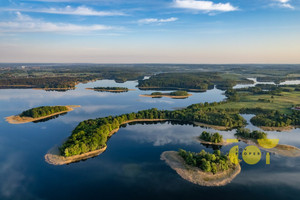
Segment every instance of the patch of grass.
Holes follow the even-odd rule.
[[[291,108],[295,105],[299,104],[300,100],[300,92],[298,91],[295,91],[291,92],[282,92],[281,95],[283,96],[276,96],[274,95],[272,99],[272,95],[242,95],[239,102],[229,102],[225,104],[218,105],[215,107],[224,108],[233,108],[237,109],[246,108],[256,108],[258,107],[264,109],[277,110],[285,114],[291,114],[292,112]],[[270,102],[263,102],[259,101],[259,99],[264,99],[272,101]]]

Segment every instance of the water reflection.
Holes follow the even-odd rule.
[[[44,160],[44,155],[49,149],[58,144],[69,136],[74,128],[83,120],[127,113],[155,107],[159,109],[171,110],[177,108],[183,108],[194,103],[220,101],[224,99],[224,91],[215,88],[204,93],[194,93],[190,98],[177,100],[164,98],[158,99],[147,99],[138,96],[149,92],[136,89],[137,82],[132,81],[121,84],[112,81],[104,80],[83,84],[79,84],[75,90],[61,92],[26,89],[0,90],[0,152],[2,156],[0,156],[0,199],[99,199],[99,193],[103,198],[128,199],[195,199],[200,197],[212,199],[250,199],[263,197],[267,199],[295,199],[299,198],[300,158],[287,158],[277,155],[271,156],[271,164],[266,166],[264,158],[256,166],[249,166],[242,162],[242,173],[230,184],[221,188],[203,188],[184,181],[159,158],[162,152],[182,148],[191,151],[199,152],[203,149],[212,153],[212,147],[202,145],[195,139],[205,130],[211,132],[220,132],[226,140],[234,137],[235,130],[227,131],[218,131],[213,129],[172,122],[127,125],[126,128],[121,128],[108,142],[108,149],[100,156],[81,162],[59,167],[48,165]],[[26,109],[44,105],[81,105],[82,107],[57,118],[40,123],[31,123],[15,125],[6,123],[3,118],[18,113]],[[280,143],[300,147],[300,141],[299,128],[288,132],[276,132],[268,131],[268,138],[280,138]],[[99,93],[84,89],[97,86],[102,87],[110,86],[125,87],[138,90],[125,93]],[[251,124],[250,119],[253,115],[242,115],[248,122],[247,128],[254,130],[261,130]],[[222,147],[222,152],[227,153],[234,144]],[[239,148],[248,146],[242,142],[238,142]]]
[[[67,113],[63,113],[61,114],[60,114],[49,117],[42,119],[41,120],[33,121],[33,123],[37,123],[46,122],[50,120],[58,118],[59,116],[63,116],[69,114]]]

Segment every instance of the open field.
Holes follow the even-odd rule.
[[[295,91],[291,92],[281,92],[282,96],[275,96],[274,94],[272,99],[272,95],[242,95],[239,102],[229,102],[225,104],[218,105],[215,107],[220,108],[232,108],[236,109],[245,108],[256,108],[258,107],[264,109],[277,110],[285,114],[291,114],[292,112],[292,107],[295,105],[299,104],[300,100],[300,92],[298,91]],[[259,99],[264,99],[272,101],[270,102],[263,102],[259,101]]]

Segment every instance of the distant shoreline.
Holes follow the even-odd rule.
[[[141,90],[182,90],[192,92],[204,92],[207,90],[205,89],[194,89],[186,88],[170,87],[137,87]]]
[[[229,169],[225,171],[214,174],[210,172],[205,172],[198,168],[187,165],[181,156],[178,155],[178,152],[174,151],[166,151],[161,154],[161,160],[164,160],[172,169],[176,171],[178,175],[179,175],[184,179],[192,183],[202,186],[223,186],[228,184],[241,172],[241,168],[239,164],[234,168]]]
[[[45,116],[37,118],[27,117],[21,117],[20,115],[16,115],[10,116],[5,118],[8,123],[13,124],[22,124],[37,121],[44,119],[61,114],[69,112],[75,110],[72,108],[80,107],[80,105],[69,105],[64,107],[68,108],[67,109],[67,110],[59,112],[54,113],[50,115]]]
[[[105,89],[101,89],[89,88],[85,88],[88,90],[98,91],[105,92],[123,92],[134,91],[137,89],[133,89],[121,90],[117,90]]]
[[[148,97],[157,98],[166,97],[176,99],[182,99],[187,98],[193,95],[191,94],[190,94],[183,96],[175,96],[166,94],[158,95],[148,95],[144,94],[146,95],[140,95],[138,96],[144,97]]]

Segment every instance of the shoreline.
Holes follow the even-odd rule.
[[[259,144],[256,140],[252,139],[243,138],[241,137],[237,137],[237,139],[249,145],[253,145],[268,152],[274,153],[282,156],[289,157],[300,157],[300,149],[294,146],[289,145],[281,144],[278,143],[274,148],[265,148],[260,145]]]
[[[143,94],[145,95],[140,95],[138,96],[145,97],[158,98],[165,97],[175,99],[184,99],[189,97],[193,95],[191,94],[189,94],[185,96],[174,96],[165,94],[159,95],[151,95]]]
[[[84,89],[89,90],[104,92],[125,92],[132,91],[136,91],[136,89],[121,90],[116,90],[102,89],[87,88]]]
[[[70,156],[69,157],[61,156],[59,153],[58,146],[56,146],[50,149],[45,156],[45,161],[50,164],[55,165],[62,165],[69,164],[75,162],[79,162],[79,161],[94,157],[95,157],[101,154],[106,150],[107,146],[106,144],[106,146],[100,149],[82,154],[78,155]],[[138,119],[136,120],[129,120],[120,124],[120,126],[126,124],[133,122],[160,121],[169,121],[166,119]],[[109,133],[109,137],[110,137],[114,134],[119,131],[119,128],[113,130]]]
[[[13,115],[5,118],[8,123],[13,124],[22,124],[37,121],[44,119],[61,114],[69,112],[75,110],[72,108],[76,108],[81,106],[79,105],[69,105],[64,107],[67,107],[67,110],[51,114],[52,115],[49,115],[37,118],[25,117],[21,117],[18,115]]]
[[[191,92],[204,92],[208,90],[206,89],[192,89],[186,88],[170,87],[137,87],[141,90],[183,90]]]
[[[166,151],[161,154],[161,160],[164,160],[168,166],[169,165],[173,170],[175,170],[177,174],[187,181],[202,186],[223,186],[228,184],[241,172],[241,168],[239,164],[233,169],[232,169],[214,174],[210,172],[204,172],[198,168],[187,165],[183,159],[178,155],[178,152],[174,151]]]
[[[211,128],[217,130],[224,131],[232,129],[233,128],[226,127],[224,126],[212,125],[199,122],[193,122],[194,124],[201,127],[201,126]]]
[[[203,140],[198,137],[196,138],[197,140],[198,141],[202,144],[212,145],[221,146],[226,146],[231,144],[233,143],[229,143],[225,141],[227,140],[224,141],[223,139],[223,141],[219,143],[215,143],[206,141]]]
[[[257,126],[260,128],[265,131],[280,131],[278,132],[285,131],[290,131],[298,127],[294,126],[289,125],[291,126],[281,127],[273,127],[261,126]]]

